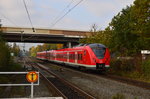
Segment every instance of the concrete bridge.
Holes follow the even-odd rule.
[[[4,37],[6,41],[11,42],[23,42],[40,43],[57,43],[64,44],[69,47],[69,46],[78,44],[80,39],[84,38],[85,36],[89,36],[91,33],[87,31],[82,31],[66,30],[62,30],[48,29],[36,28],[35,27],[34,32],[32,28],[27,28],[11,27],[3,27],[1,28],[3,32],[3,37]]]

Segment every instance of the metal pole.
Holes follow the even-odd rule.
[[[23,56],[24,54],[23,58],[24,64],[23,63],[25,69],[25,44],[24,42],[23,49]],[[21,42],[25,41],[23,39],[23,32],[25,31],[21,31]]]
[[[33,86],[33,82],[31,82],[31,99],[33,99],[33,89],[34,91]]]
[[[71,48],[71,42],[68,42],[68,48]]]
[[[21,43],[23,40],[23,32],[25,31],[20,31],[21,33]]]

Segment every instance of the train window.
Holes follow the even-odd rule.
[[[71,59],[71,55],[73,54],[69,54],[69,59]]]
[[[63,58],[65,59],[69,58],[67,56],[67,54],[63,54]]]
[[[74,60],[75,58],[75,54],[69,54],[69,59],[70,59]]]
[[[97,57],[97,58],[101,59],[104,58],[106,48],[99,47],[96,47],[92,48],[92,49],[94,53]]]
[[[80,58],[82,61],[82,54],[80,54]]]
[[[75,55],[74,53],[72,58],[73,58],[74,61],[75,59]]]
[[[78,60],[82,60],[82,54],[78,54]]]
[[[80,60],[80,54],[78,54],[78,60]]]
[[[86,54],[86,50],[84,50],[84,57]]]

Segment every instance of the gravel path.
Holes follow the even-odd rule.
[[[104,78],[97,76],[92,75],[83,73],[76,71],[68,69],[60,69],[63,68],[55,65],[49,65],[48,67],[51,69],[48,69],[56,73],[62,77],[62,78],[66,79],[76,85],[80,88],[86,91],[97,98],[98,99],[111,99],[118,94],[120,94],[118,95],[126,98],[120,98],[122,99],[150,99],[150,90],[149,90],[134,86],[119,82]]]

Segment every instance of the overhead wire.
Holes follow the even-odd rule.
[[[61,17],[57,20],[56,20],[54,24],[51,25],[51,28],[54,26],[61,20],[70,12],[84,0],[80,0],[78,3],[71,8]]]
[[[35,32],[31,19],[27,6],[25,0],[23,0],[24,6],[26,10],[28,17],[29,20],[32,27],[33,32]]]
[[[62,13],[68,8],[70,7],[70,6],[74,1],[75,0],[71,0],[71,1],[61,12],[55,19],[54,21],[59,18]],[[70,9],[70,10],[75,8],[78,4],[82,2],[84,0],[82,0],[75,5],[75,6]],[[29,37],[24,39],[25,40],[26,40],[35,36],[36,35],[33,35]],[[69,12],[70,12],[70,11],[69,10]],[[55,23],[54,22],[54,24],[55,24]],[[52,23],[52,25],[53,25],[53,24]]]
[[[10,19],[4,15],[4,14],[0,12],[0,15],[9,21],[9,22],[17,27],[19,26],[16,24]]]
[[[71,2],[62,10],[54,20],[52,23],[53,26],[53,24],[61,15],[62,14],[63,14],[66,9],[70,7],[70,6],[74,1],[75,0],[71,0]]]

